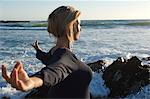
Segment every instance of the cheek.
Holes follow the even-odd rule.
[[[79,24],[77,28],[78,30],[78,32],[76,34],[76,40],[79,39],[80,35],[81,27]]]
[[[78,40],[80,36],[80,32],[76,32],[75,34],[74,32],[74,40]]]
[[[80,33],[81,29],[80,25],[74,24],[73,27],[73,38],[74,40],[78,40],[80,36]]]
[[[80,33],[81,29],[81,26],[79,24],[78,26],[78,30]]]

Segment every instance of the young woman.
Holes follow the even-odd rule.
[[[85,64],[76,58],[76,57],[72,52],[70,47],[73,42],[79,39],[81,29],[80,26],[80,11],[77,10],[70,6],[60,6],[51,13],[48,18],[48,29],[47,27],[48,32],[54,36],[57,40],[56,44],[53,48],[52,47],[48,53],[43,52],[39,46],[37,40],[33,45],[33,46],[37,52],[36,55],[37,58],[42,61],[42,63],[46,65],[45,67],[40,70],[40,71],[29,77],[26,72],[23,68],[23,66],[21,62],[17,62],[13,69],[13,70],[10,76],[7,73],[6,66],[2,64],[2,74],[3,78],[15,88],[22,91],[26,91],[37,88],[36,89],[36,91],[31,91],[33,92],[26,96],[30,98],[34,97],[43,98],[41,97],[48,98],[90,98],[89,88],[89,84],[92,78],[92,73],[90,68]]]

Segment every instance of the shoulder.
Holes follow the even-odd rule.
[[[88,65],[83,62],[79,60],[80,70],[84,73],[89,76],[90,80],[91,80],[92,76],[92,71],[90,67]]]
[[[53,56],[58,57],[62,57],[67,58],[65,57],[71,58],[72,57],[76,59],[77,59],[73,52],[70,50],[66,48],[58,48],[58,50],[57,48],[53,54]]]
[[[63,54],[72,52],[68,49],[64,48],[57,48],[53,53],[53,55],[61,54],[59,55]]]
[[[50,62],[51,60],[50,64],[55,63],[61,63],[68,64],[75,59],[75,57],[73,53],[68,49],[64,48],[57,48],[53,53],[54,54],[51,54],[51,58]],[[50,51],[49,53],[51,53],[51,50]]]

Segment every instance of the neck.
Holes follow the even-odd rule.
[[[71,42],[67,39],[63,37],[57,39],[56,47],[59,48],[63,47],[66,48],[70,49],[71,47]]]

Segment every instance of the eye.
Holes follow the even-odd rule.
[[[77,26],[78,24],[78,22],[76,20],[73,25],[73,26]]]

